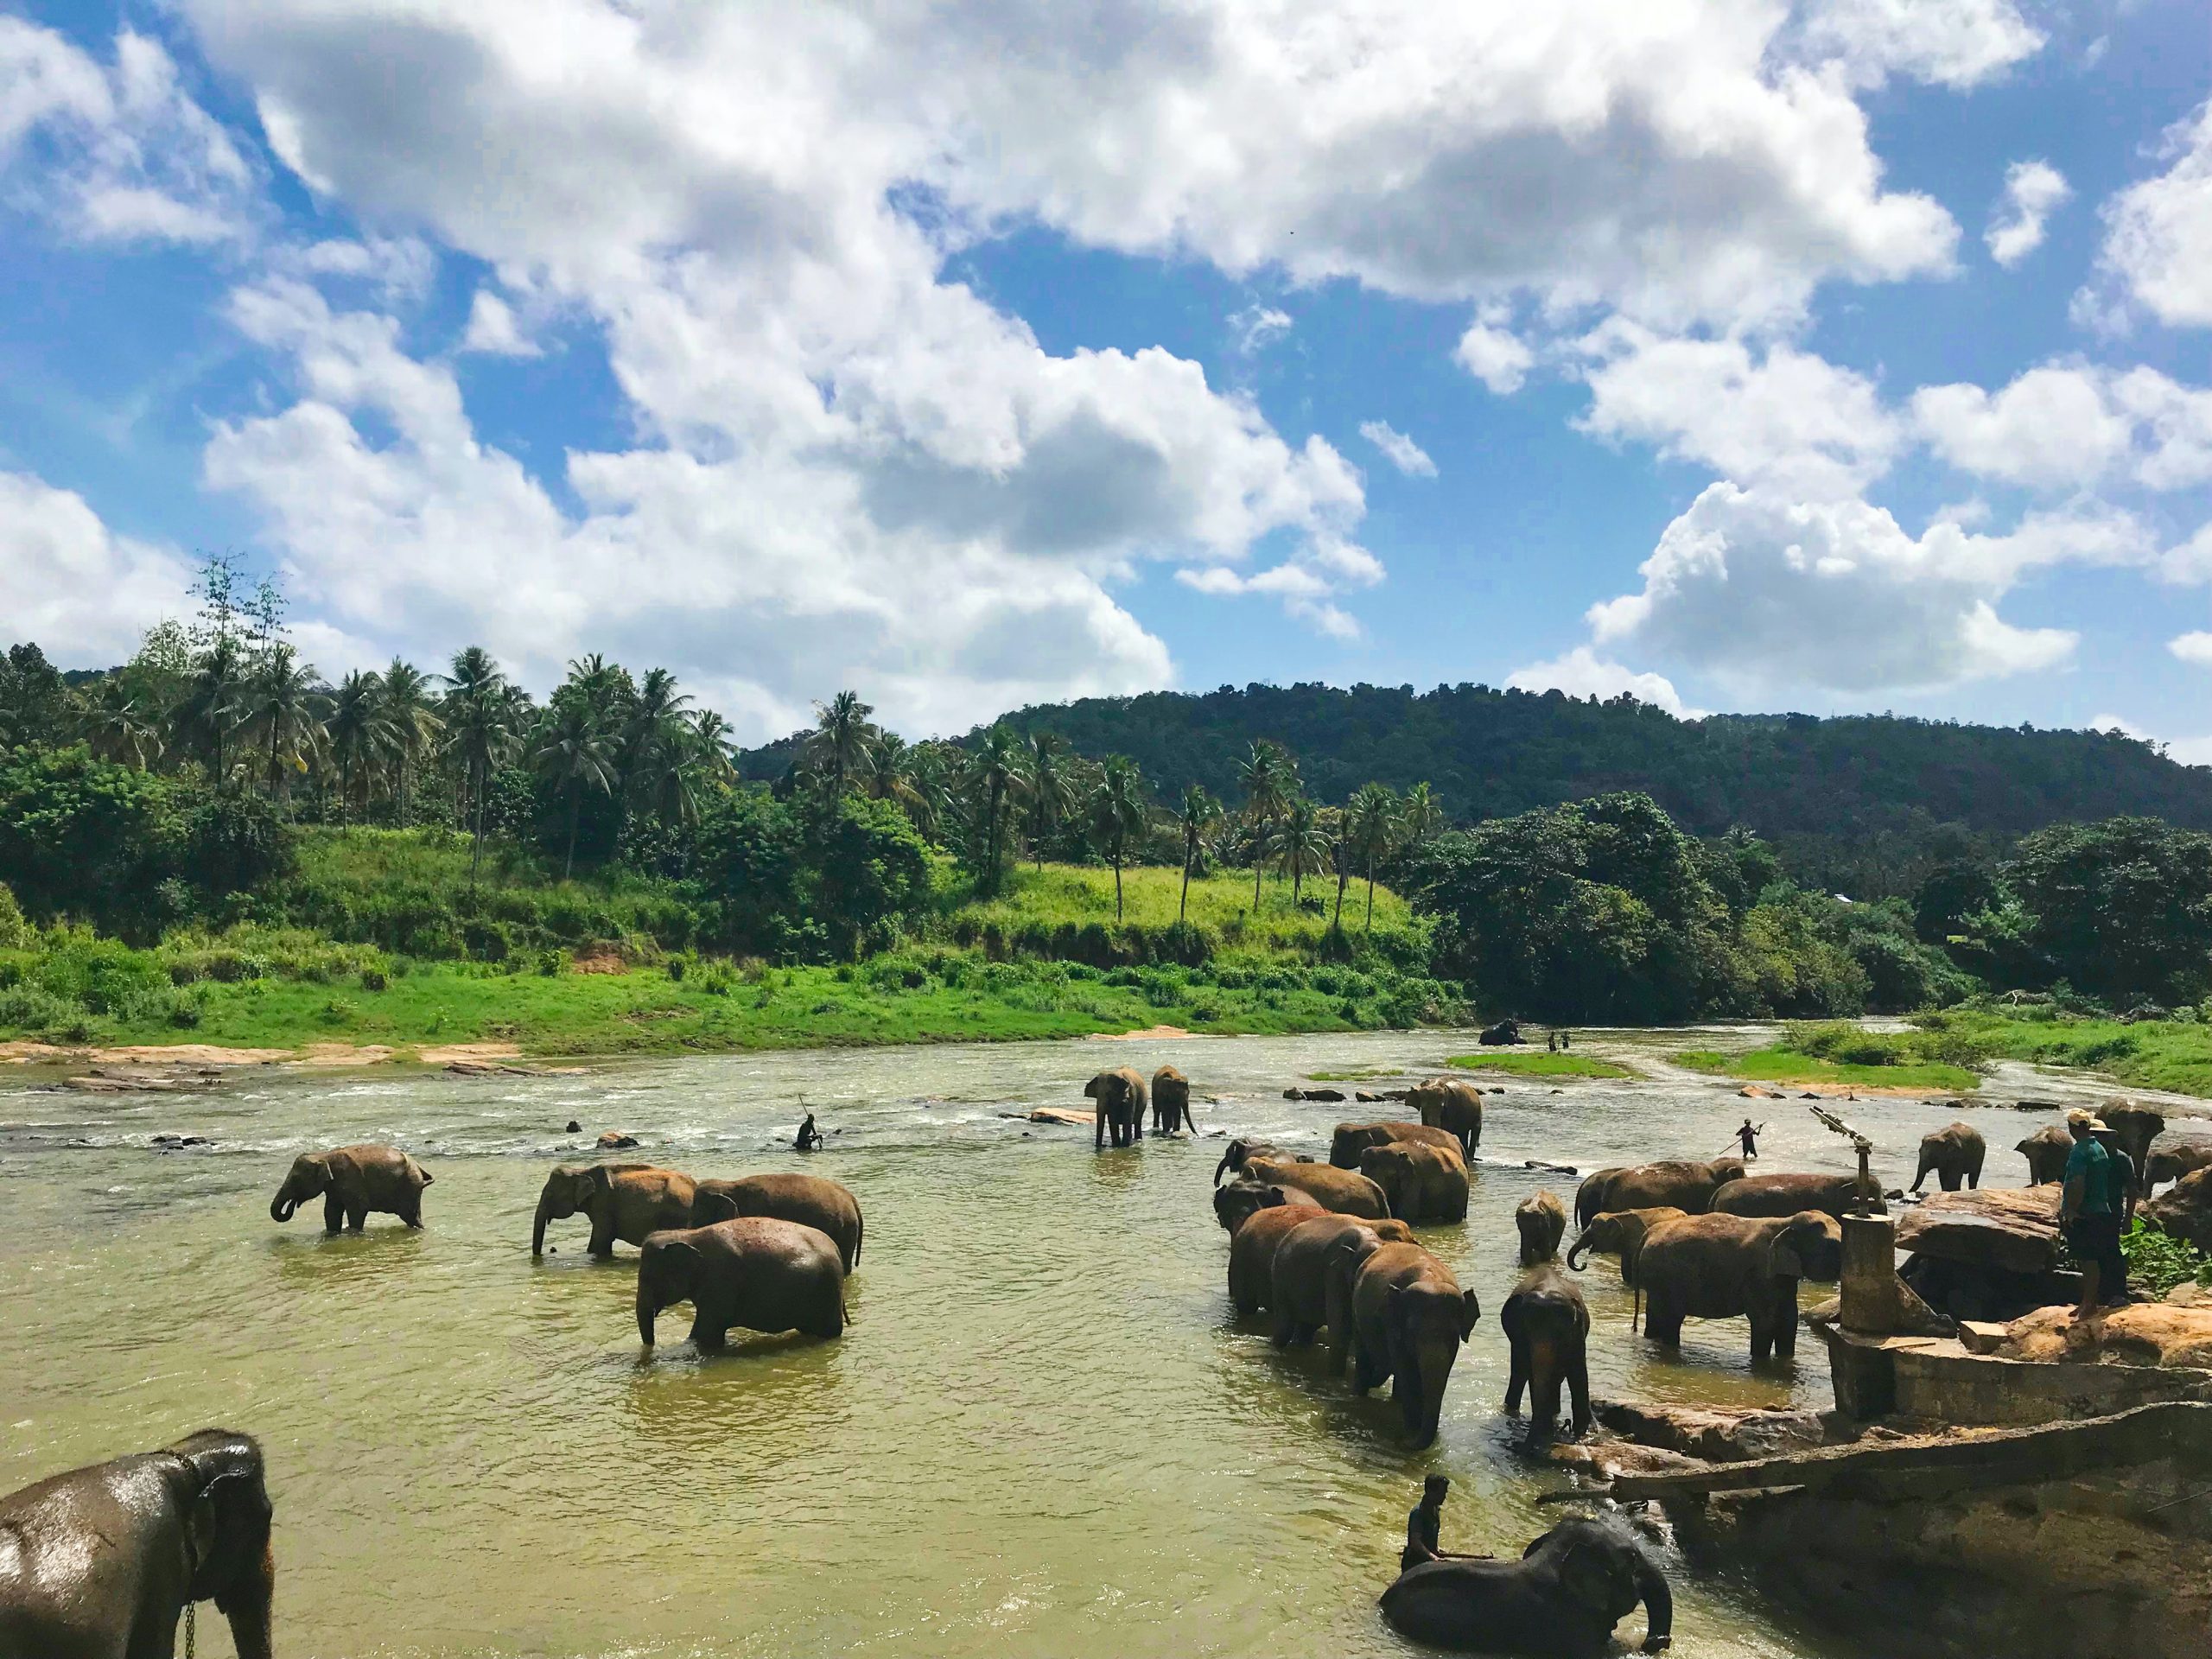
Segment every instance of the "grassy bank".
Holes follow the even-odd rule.
[[[1971,1045],[1989,1055],[2042,1065],[2085,1068],[2105,1072],[2126,1084],[2212,1098],[2212,1027],[2196,1020],[2145,1021],[2126,1025],[2115,1020],[2069,1014],[2050,1007],[2031,1007],[2018,1010],[1956,1009],[1917,1016],[1914,1023],[1923,1030]]]
[[[1627,1068],[1591,1056],[1572,1052],[1529,1052],[1501,1049],[1450,1058],[1446,1062],[1451,1067],[1539,1077],[1566,1077],[1592,1078],[1618,1078],[1635,1075]]]
[[[1979,1069],[1993,1054],[1968,1033],[1941,1028],[1875,1033],[1849,1021],[1789,1023],[1782,1043],[1747,1052],[1688,1051],[1672,1056],[1675,1063],[1700,1072],[1762,1083],[1967,1093],[1980,1086]]]

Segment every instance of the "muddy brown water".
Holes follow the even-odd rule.
[[[1423,1474],[1452,1475],[1446,1547],[1513,1553],[1558,1514],[1536,1501],[1565,1484],[1499,1413],[1507,1361],[1495,1313],[1514,1276],[1512,1206],[1537,1186],[1573,1184],[1514,1166],[1528,1156],[1581,1166],[1722,1152],[1747,1103],[1770,1125],[1765,1167],[1846,1168],[1846,1148],[1796,1102],[1746,1103],[1711,1082],[1505,1083],[1493,1096],[1469,1220],[1424,1236],[1481,1294],[1485,1315],[1453,1376],[1437,1446],[1408,1452],[1381,1394],[1364,1402],[1230,1314],[1208,1192],[1218,1139],[1093,1154],[1089,1131],[1033,1127],[999,1114],[1081,1101],[1081,1082],[1103,1065],[1175,1063],[1192,1077],[1203,1131],[1260,1133],[1318,1147],[1355,1107],[1284,1103],[1280,1090],[1315,1069],[1433,1069],[1468,1037],[1424,1033],[967,1046],[628,1062],[563,1078],[250,1073],[206,1096],[76,1096],[0,1076],[1,1489],[216,1423],[252,1430],[265,1442],[276,1510],[279,1650],[290,1659],[543,1655],[570,1659],[728,1659],[728,1656],[1388,1655],[1413,1652],[1375,1612]],[[590,1263],[581,1218],[555,1227],[557,1254],[531,1261],[531,1211],[545,1169],[609,1127],[638,1134],[643,1155],[706,1175],[785,1167],[803,1096],[833,1135],[805,1167],[849,1183],[865,1204],[868,1237],[841,1343],[756,1338],[703,1360],[683,1341],[689,1311],[664,1315],[659,1349],[645,1357],[631,1317],[634,1253]],[[1618,1279],[1603,1258],[1586,1275],[1599,1393],[1735,1404],[1829,1403],[1824,1358],[1808,1336],[1794,1368],[1752,1371],[1741,1321],[1691,1325],[1678,1359],[1632,1338]],[[420,1234],[378,1217],[364,1237],[323,1238],[316,1205],[279,1228],[266,1205],[296,1151],[365,1139],[404,1145],[435,1173]],[[1843,1653],[1773,1618],[1745,1587],[1680,1575],[1676,1651],[1694,1656]],[[1918,1135],[1954,1115],[1915,1101],[1846,1107],[1883,1144],[1885,1179],[1909,1179]],[[1993,1177],[2012,1185],[2013,1114],[1987,1114]],[[213,1149],[162,1154],[148,1145],[162,1131],[212,1136]],[[200,1654],[231,1654],[220,1620],[200,1621]]]

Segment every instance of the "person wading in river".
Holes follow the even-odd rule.
[[[814,1115],[810,1111],[805,1116],[797,1133],[794,1143],[797,1151],[810,1152],[818,1149],[822,1143],[823,1137],[816,1124]]]
[[[2100,1118],[2078,1108],[2067,1115],[2067,1125],[2075,1141],[2064,1167],[2060,1218],[2066,1239],[2082,1275],[2082,1297],[2075,1311],[2078,1320],[2093,1317],[2107,1288],[2124,1298],[2126,1293],[2126,1266],[2119,1247],[2121,1207],[2114,1203],[2116,1185],[2112,1155],[2097,1136],[2111,1133]]]
[[[1428,1561],[1493,1559],[1487,1555],[1443,1552],[1440,1548],[1441,1510],[1451,1485],[1447,1477],[1433,1474],[1425,1478],[1421,1503],[1409,1512],[1405,1542],[1401,1556],[1401,1573]]]
[[[1735,1135],[1743,1156],[1747,1161],[1758,1158],[1757,1135],[1764,1132],[1767,1126],[1762,1122],[1755,1127],[1747,1116]]]

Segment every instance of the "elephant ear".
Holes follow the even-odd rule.
[[[593,1165],[585,1172],[578,1199],[605,1198],[612,1195],[614,1172],[605,1164]]]
[[[1770,1247],[1767,1260],[1768,1272],[1770,1276],[1791,1279],[1802,1279],[1806,1275],[1802,1258],[1794,1241],[1796,1233],[1791,1230],[1777,1236]]]
[[[1618,1606],[1623,1591],[1627,1591],[1629,1606],[1634,1605],[1633,1582],[1613,1554],[1601,1541],[1580,1538],[1569,1543],[1557,1561],[1557,1571],[1562,1586],[1579,1605],[1598,1611]]]
[[[701,1189],[695,1195],[692,1219],[695,1226],[702,1226],[738,1218],[741,1213],[735,1199],[728,1193]]]
[[[1461,1299],[1462,1306],[1461,1336],[1463,1341],[1470,1338],[1482,1314],[1476,1292],[1471,1289],[1465,1292]]]
[[[328,1187],[330,1178],[330,1154],[302,1154],[295,1161],[293,1174],[296,1178],[302,1177],[313,1183],[310,1192],[321,1192]]]

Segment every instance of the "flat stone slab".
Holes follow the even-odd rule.
[[[2025,1274],[2044,1273],[2056,1268],[2058,1258],[2058,1211],[2062,1188],[2054,1183],[2023,1190],[1986,1188],[1934,1194],[1899,1218],[1897,1247],[1914,1254]]]

